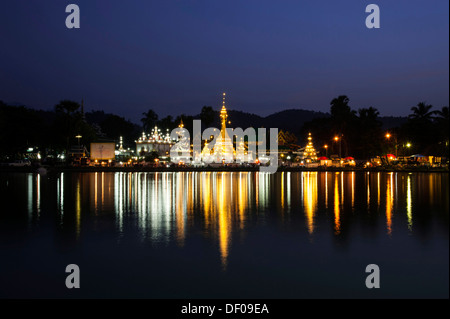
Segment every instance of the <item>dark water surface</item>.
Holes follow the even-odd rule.
[[[66,173],[47,175],[20,173],[1,173],[0,178],[0,298],[287,298],[449,298],[449,184],[448,173],[281,172],[273,175],[253,172],[99,173]],[[381,272],[381,289],[368,289],[365,285],[367,264],[378,264]],[[65,268],[69,263],[80,266],[80,289],[67,289]]]

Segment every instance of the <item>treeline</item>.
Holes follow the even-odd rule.
[[[79,103],[67,100],[63,100],[56,104],[53,111],[34,110],[23,106],[9,106],[0,100],[0,143],[1,147],[0,156],[18,157],[28,148],[39,148],[43,156],[50,155],[55,155],[67,150],[78,142],[76,136],[81,136],[81,144],[88,145],[95,140],[103,140],[118,141],[119,136],[123,136],[126,141],[131,144],[141,132],[141,127],[119,116],[98,111],[83,113]]]
[[[244,112],[232,111],[230,127],[259,127],[266,122],[270,122],[269,127],[276,127],[294,134],[298,137],[298,145],[305,146],[307,142],[306,137],[310,131],[313,136],[313,142],[320,155],[339,155],[339,145],[342,156],[352,156],[358,159],[367,159],[373,156],[389,153],[401,155],[421,154],[449,157],[449,129],[448,106],[437,109],[423,102],[411,107],[410,114],[405,122],[387,131],[383,129],[379,111],[373,107],[353,109],[349,105],[350,101],[347,96],[343,95],[331,100],[329,114],[306,111],[312,120],[297,118],[297,110],[279,112],[265,118]],[[101,140],[118,141],[119,136],[123,136],[126,147],[134,147],[134,142],[141,134],[144,129],[148,134],[155,125],[163,129],[170,131],[182,123],[192,133],[192,119],[202,119],[202,128],[220,125],[219,113],[210,106],[204,106],[199,114],[194,116],[182,114],[175,117],[169,116],[159,118],[157,113],[150,109],[142,114],[141,125],[133,123],[117,115],[99,111],[83,112],[80,104],[74,101],[64,100],[55,105],[52,111],[35,110],[21,106],[10,106],[0,101],[0,156],[21,154],[29,147],[39,147],[45,157],[48,153],[59,153],[78,143],[76,136],[82,136],[80,144],[89,145],[92,141]]]
[[[449,122],[448,107],[446,106],[438,110],[433,110],[433,106],[422,102],[411,108],[411,112],[405,123],[388,131],[382,129],[379,111],[374,107],[352,109],[349,104],[350,100],[347,96],[343,95],[333,99],[330,103],[330,116],[315,119],[304,124],[300,131],[301,136],[306,136],[310,131],[314,138],[314,144],[323,156],[326,153],[339,155],[339,143],[342,156],[350,156],[360,159],[367,159],[373,156],[389,153],[400,156],[405,156],[419,153],[425,155],[443,156],[448,157],[449,153]],[[327,144],[328,151],[324,148]]]

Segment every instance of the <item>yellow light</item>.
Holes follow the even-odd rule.
[[[339,137],[335,136],[334,139],[336,141],[340,140],[339,139]]]
[[[324,145],[324,148],[328,148],[328,145]]]
[[[410,148],[412,146],[410,145],[412,144],[408,143],[407,142],[406,147]]]
[[[387,137],[389,139],[391,136],[388,132],[386,135],[386,139]]]

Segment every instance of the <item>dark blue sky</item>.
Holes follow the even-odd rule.
[[[302,1],[233,0],[221,1],[206,0],[162,1],[26,0],[3,0],[0,4],[0,99],[8,103],[18,102],[38,108],[50,109],[61,99],[85,100],[86,110],[101,109],[138,121],[142,112],[152,108],[160,115],[197,114],[204,104],[220,108],[222,91],[227,91],[229,108],[265,115],[288,108],[300,108],[328,112],[330,99],[343,94],[348,95],[352,108],[374,106],[384,115],[407,115],[418,102],[425,101],[439,108],[449,103],[449,0]],[[81,12],[81,29],[67,29],[65,7],[71,3],[79,4]],[[371,3],[379,4],[381,12],[381,29],[367,29],[365,7]]]

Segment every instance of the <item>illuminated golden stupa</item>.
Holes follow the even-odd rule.
[[[312,142],[312,137],[310,132],[308,135],[308,143],[303,152],[303,159],[306,160],[307,163],[317,161],[317,154]]]
[[[220,135],[215,139],[217,140],[214,146],[213,155],[215,163],[229,163],[233,162],[234,158],[234,154],[235,152],[233,146],[233,142],[228,133],[226,129],[226,124],[228,116],[227,111],[225,105],[225,98],[226,94],[223,92],[223,101],[222,108],[220,112],[221,124],[221,128]]]

